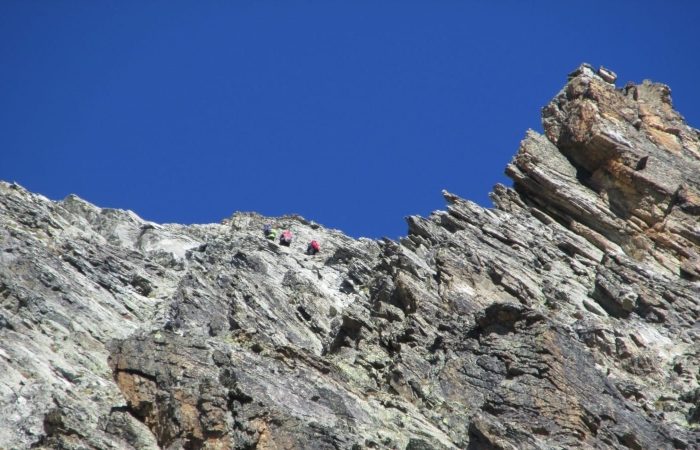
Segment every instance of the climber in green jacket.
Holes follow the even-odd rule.
[[[266,224],[263,228],[263,232],[266,238],[270,240],[276,240],[279,233],[279,231],[277,228],[273,228],[270,224]]]

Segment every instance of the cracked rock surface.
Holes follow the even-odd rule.
[[[544,136],[529,130],[507,171],[514,187],[495,186],[491,210],[444,191],[447,208],[428,217],[408,217],[408,235],[398,241],[354,239],[295,215],[269,219],[254,213],[237,213],[218,224],[197,225],[155,224],[126,211],[99,208],[73,196],[54,202],[14,184],[0,182],[0,449],[538,449],[565,448],[700,449],[700,135],[672,108],[669,87],[647,81],[616,88],[616,73],[584,64],[570,75],[567,85],[543,110]],[[261,229],[268,223],[295,233],[290,247],[265,238]],[[321,242],[321,253],[306,255],[306,245],[312,238]]]

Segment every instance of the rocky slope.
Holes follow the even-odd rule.
[[[294,215],[272,219],[239,212],[218,225],[156,225],[126,211],[99,208],[73,196],[56,203],[14,184],[0,183],[0,448],[125,449],[397,449],[700,448],[700,134],[672,109],[669,87],[648,82],[616,89],[614,73],[582,65],[543,112],[544,136],[530,130],[507,171],[514,187],[495,186],[491,210],[444,192],[448,207],[426,218],[408,217],[409,235],[399,241],[354,239]],[[268,221],[292,230],[297,237],[289,248],[264,238],[261,229]],[[303,254],[307,241],[319,239],[323,252],[313,256]]]

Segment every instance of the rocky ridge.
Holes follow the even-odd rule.
[[[386,448],[399,449],[700,448],[700,135],[672,108],[669,87],[651,82],[615,88],[616,74],[584,64],[570,75],[567,85],[543,110],[544,136],[530,130],[507,170],[514,187],[496,186],[492,195],[495,208],[487,209],[446,192],[447,210],[408,218],[408,235],[399,241],[354,239],[295,215],[270,219],[253,213],[237,213],[218,225],[156,225],[126,211],[99,208],[72,195],[56,203],[14,184],[0,183],[0,448],[127,449],[341,449]],[[260,230],[268,221],[292,230],[296,237],[290,248],[266,239]],[[311,257],[303,252],[310,239],[322,242],[322,252]]]

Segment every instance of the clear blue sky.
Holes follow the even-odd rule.
[[[700,127],[700,2],[688,1],[331,1],[0,1],[0,177],[57,200],[72,192],[100,206],[131,209],[144,218],[160,222],[198,223],[217,222],[236,211],[257,211],[266,215],[299,214],[354,236],[395,237],[405,234],[404,216],[443,209],[442,188],[489,207],[488,193],[496,182],[508,183],[502,172],[528,128],[540,129],[540,110],[566,82],[566,75],[583,61],[611,68],[619,74],[618,85],[647,78],[671,85],[675,105],[693,127]]]

